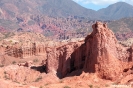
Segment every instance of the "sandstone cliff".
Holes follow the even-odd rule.
[[[18,33],[20,34],[15,34],[17,35],[13,36],[10,38],[5,39],[0,42],[0,47],[1,55],[6,55],[18,58],[23,58],[32,56],[44,54],[46,53],[45,50],[45,44],[47,43],[44,43],[48,40],[42,35],[37,33]]]
[[[119,44],[118,43],[112,31],[107,28],[107,25],[99,22],[95,23],[97,24],[92,25],[93,31],[90,35],[87,36],[85,40],[86,48],[86,57],[85,69],[89,72],[95,72],[101,77],[107,79],[111,79],[111,80],[115,78],[116,77],[120,76],[122,72],[122,65],[120,61],[128,61],[128,53],[124,47],[123,47]]]
[[[125,71],[126,68],[132,68],[132,48],[128,47],[128,48],[123,46],[119,44],[114,34],[107,26],[107,25],[100,22],[96,22],[96,23],[92,25],[93,31],[92,33],[85,38],[85,41],[75,42],[69,43],[65,45],[59,47],[55,47],[51,48],[49,46],[46,50],[47,54],[47,63],[46,65],[48,74],[50,72],[56,73],[58,77],[65,77],[65,76],[73,71],[79,70],[81,69],[85,71],[86,72],[92,73],[96,73],[100,78],[106,79],[113,80],[123,77],[123,75]]]
[[[47,54],[47,62],[46,66],[47,68],[47,72],[52,72],[56,71],[55,72],[57,71],[57,76],[61,77],[61,78],[66,76],[68,72],[69,73],[72,72],[74,70],[82,68],[83,64],[81,63],[84,63],[84,60],[82,60],[84,53],[83,47],[81,48],[79,48],[83,42],[81,41],[77,42],[72,42],[62,46],[55,48],[49,48],[49,46],[46,50]]]

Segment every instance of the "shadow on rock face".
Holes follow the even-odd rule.
[[[46,73],[46,66],[44,65],[42,66],[32,66],[31,69],[38,71],[41,73]]]
[[[125,73],[126,72],[125,68],[130,68],[128,66],[126,67],[125,63],[129,64],[133,59],[132,54],[132,48],[129,52],[127,49],[127,48],[119,44],[113,32],[109,29],[105,23],[97,22],[96,23],[92,25],[93,31],[93,32],[86,37],[84,42],[77,42],[67,43],[67,44],[60,47],[54,48],[49,48],[47,51],[47,62],[46,66],[47,70],[46,70],[48,73],[57,72],[57,76],[60,78],[63,78],[67,76],[67,75],[72,76],[80,75],[83,72],[78,70],[82,70],[85,72],[92,73],[96,73],[100,78],[110,80],[115,80],[122,76],[124,77],[123,74],[123,69]],[[130,60],[129,58],[130,56]]]

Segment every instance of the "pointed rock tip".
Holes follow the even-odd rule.
[[[91,34],[89,34],[85,39],[85,43],[89,38],[93,37],[96,33],[102,33],[109,32],[105,30],[108,30],[107,23],[99,22],[101,21],[95,21],[97,22],[92,25],[93,30]]]

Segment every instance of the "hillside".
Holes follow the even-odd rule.
[[[41,8],[43,10],[41,10],[43,13],[44,14],[55,17],[59,16],[62,17],[74,16],[85,17],[90,17],[88,18],[92,19],[97,18],[97,15],[95,11],[90,9],[85,9],[87,8],[82,7],[76,3],[71,0],[57,0],[59,1],[55,0],[44,0],[47,2],[43,4]],[[92,17],[93,15],[93,18]]]
[[[133,22],[133,18],[124,18],[119,20],[113,21],[108,23],[109,28],[113,30],[116,34],[117,38],[120,40],[124,40],[130,38],[132,38],[133,36],[133,24],[132,26]]]
[[[92,18],[97,18],[96,13],[96,12],[90,9],[85,9],[87,8],[82,7],[73,1],[71,0],[57,0],[59,1],[55,0],[38,0],[40,1],[34,0],[11,0],[13,1],[7,0],[1,0],[0,3],[0,9],[1,17],[3,17],[4,19],[5,16],[10,18],[11,16],[11,18],[15,17],[19,15],[26,15],[24,16],[33,14],[36,15],[34,14],[42,15],[46,15],[56,17],[66,17],[71,16],[86,17],[90,17],[95,16]]]
[[[103,16],[102,19],[106,19],[115,20],[127,17],[133,17],[133,6],[124,2],[118,2],[116,3],[111,5],[106,8],[101,9],[97,11],[97,13],[102,15]]]
[[[67,39],[83,37],[87,35],[88,33],[92,31],[91,26],[91,24],[98,20],[100,20],[108,23],[109,22],[116,19],[133,16],[133,6],[123,2],[119,2],[109,6],[107,8],[96,11],[82,7],[73,1],[71,0],[45,0],[38,0],[40,1],[32,0],[28,0],[30,1],[24,0],[11,0],[13,1],[5,0],[1,0],[0,3],[0,32],[2,33],[0,36],[0,40],[4,38],[10,37],[10,36],[15,34],[12,32],[21,32],[19,31],[28,32],[35,32],[43,34],[44,36],[56,39]],[[119,33],[122,32],[128,31],[128,33],[131,28],[132,30],[132,22],[128,21],[127,21],[123,23],[120,19],[118,23],[109,23],[109,27],[113,27],[115,28],[110,28],[115,32],[119,31]],[[125,24],[129,24],[131,27],[127,25]],[[121,27],[118,26],[122,25],[121,26]]]
[[[15,21],[15,18],[19,16],[27,17],[28,20],[29,19],[31,18],[28,18],[31,15],[42,15],[54,17],[65,17],[65,18],[70,16],[74,16],[75,18],[79,18],[91,20],[111,20],[118,19],[126,17],[132,17],[133,15],[133,6],[128,4],[124,2],[118,2],[109,6],[98,11],[96,11],[89,9],[83,7],[79,5],[75,2],[71,0],[38,0],[40,1],[32,0],[11,0],[13,1],[7,0],[1,0],[0,3],[0,18],[3,19],[11,19]]]
[[[88,22],[86,25],[87,20],[91,19],[95,19],[97,18],[96,13],[95,11],[82,7],[76,3],[71,0],[49,0],[38,0],[40,1],[34,0],[11,0],[13,1],[7,0],[1,0],[0,3],[0,32],[5,35],[5,37],[1,36],[4,38],[5,38],[7,33],[4,32],[9,32],[24,31],[41,33],[46,36],[54,36],[55,40],[57,38],[65,39],[61,37],[64,36],[64,31],[69,30],[69,34],[71,29],[71,31],[80,30],[82,26],[84,28],[82,29],[87,29]],[[82,21],[85,20],[85,22]]]

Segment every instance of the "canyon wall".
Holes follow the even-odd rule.
[[[125,68],[131,68],[132,64],[129,65],[128,61],[132,63],[132,48],[128,47],[125,47],[119,44],[113,32],[108,28],[106,24],[100,22],[96,22],[96,23],[92,25],[93,31],[91,34],[86,37],[84,41],[76,42],[69,43],[65,45],[59,47],[47,48],[46,53],[47,51],[47,63],[46,65],[48,74],[50,72],[56,73],[59,78],[65,77],[65,76],[73,71],[77,70],[82,69],[86,72],[93,73],[95,73],[100,77],[105,79],[114,80],[119,77],[122,77]]]
[[[58,75],[57,76],[61,78],[66,76],[69,73],[77,69],[83,68],[84,60],[81,58],[85,57],[83,56],[84,50],[83,51],[84,47],[82,45],[82,48],[80,47],[83,43],[83,41],[78,41],[80,42],[71,42],[65,45],[55,48],[46,47],[48,48],[46,49],[47,55],[47,63],[46,65],[48,74],[50,72],[54,72]]]
[[[15,44],[11,45],[6,45],[8,46],[1,45],[0,47],[1,55],[6,55],[11,56],[17,58],[23,58],[37,55],[46,54],[45,47],[45,45],[43,44],[33,43],[27,42],[29,43],[23,43],[23,45],[19,43],[16,42]]]

